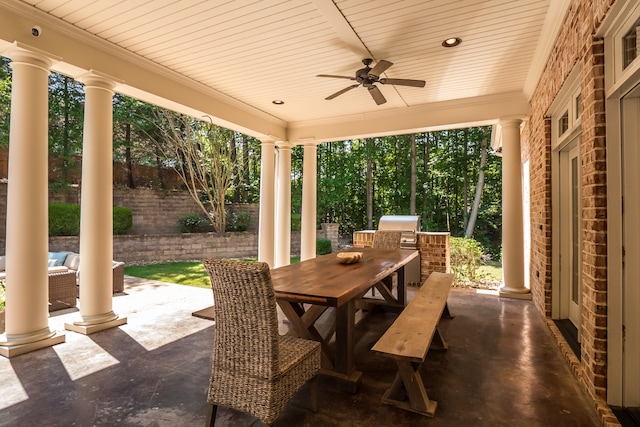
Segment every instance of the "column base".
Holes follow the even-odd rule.
[[[515,289],[511,288],[503,287],[499,289],[499,298],[506,298],[526,300],[531,300],[532,298],[530,290],[526,288],[519,288]]]
[[[65,337],[64,333],[56,332],[50,337],[32,342],[15,345],[7,345],[6,341],[0,338],[0,355],[9,358],[33,351],[65,342]]]
[[[65,323],[65,329],[81,334],[88,335],[104,330],[123,325],[127,323],[127,317],[121,318],[117,317],[115,319],[100,323],[91,324],[87,324],[83,322]]]

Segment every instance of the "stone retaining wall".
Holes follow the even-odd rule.
[[[256,258],[258,253],[258,232],[229,232],[224,234],[210,233],[156,234],[142,235],[121,235],[113,237],[113,259],[130,264],[141,264],[166,261],[183,261],[200,260],[208,257],[231,258]],[[79,236],[74,236],[49,237],[49,251],[79,251]],[[330,238],[334,252],[338,247],[337,224],[323,224],[323,229],[317,231],[317,238]],[[301,235],[299,231],[291,231],[291,256],[299,256]],[[4,248],[4,238],[0,242]]]

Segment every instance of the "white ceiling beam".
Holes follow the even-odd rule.
[[[292,123],[289,128],[288,140],[293,142],[313,140],[321,142],[400,134],[494,124],[501,118],[508,117],[526,118],[530,112],[530,105],[525,95],[520,92],[476,97],[461,100],[447,101],[412,107],[408,107],[401,110],[390,110],[345,116],[328,120],[322,120]]]

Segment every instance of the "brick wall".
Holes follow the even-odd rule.
[[[429,276],[433,272],[450,273],[450,233],[446,232],[437,233],[433,232],[419,232],[417,235],[417,247],[420,253],[421,266],[420,271],[420,282],[423,283]]]
[[[551,317],[551,269],[552,263],[551,246],[551,137],[548,110],[569,74],[577,63],[581,66],[581,93],[583,101],[583,113],[581,121],[582,134],[580,147],[582,182],[582,222],[583,226],[582,279],[583,290],[581,333],[582,356],[577,376],[583,387],[594,400],[606,399],[606,203],[606,172],[603,46],[602,41],[594,38],[595,30],[615,0],[573,0],[544,72],[531,100],[532,112],[529,120],[525,123],[522,134],[523,160],[530,161],[531,269],[530,280],[533,300],[539,311],[547,317]]]

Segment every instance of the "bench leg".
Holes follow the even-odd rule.
[[[451,319],[455,317],[449,310],[448,301],[445,305],[441,318],[447,318]]]
[[[433,417],[438,403],[429,399],[419,371],[421,364],[406,361],[396,360],[398,372],[391,386],[382,398],[383,403],[389,404],[400,408],[421,414],[426,416]]]
[[[431,342],[430,349],[441,351],[445,351],[448,349],[448,345],[445,341],[438,327],[437,326],[433,337]]]

